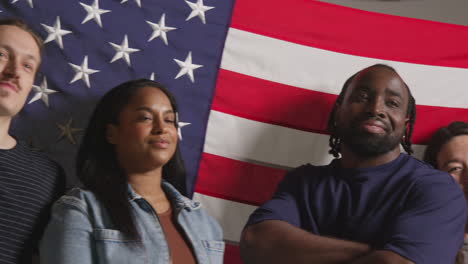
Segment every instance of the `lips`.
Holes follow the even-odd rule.
[[[169,141],[168,141],[164,139],[160,139],[156,140],[150,140],[149,144],[154,147],[164,149],[168,148],[170,144]]]
[[[384,133],[387,131],[387,127],[382,121],[376,120],[366,120],[360,124],[360,127],[369,133],[378,134]]]
[[[18,90],[17,86],[10,82],[0,81],[0,87],[4,88],[9,89],[17,93],[18,91]]]

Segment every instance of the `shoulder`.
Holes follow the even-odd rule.
[[[29,164],[29,165],[33,165],[37,167],[42,170],[50,171],[54,174],[63,174],[63,169],[57,162],[50,158],[47,154],[36,149],[33,149],[26,145],[26,143],[18,140],[17,145],[13,150],[14,159],[15,158]]]
[[[405,165],[409,171],[406,177],[408,178],[409,196],[414,203],[415,204],[428,204],[430,203],[443,205],[447,207],[465,209],[466,207],[466,201],[462,190],[459,185],[452,176],[451,176],[446,172],[438,170],[427,164],[412,157],[409,157]]]
[[[288,172],[287,173],[281,184],[286,184],[290,185],[290,184],[303,186],[313,184],[321,181],[325,179],[328,179],[331,174],[330,171],[332,169],[333,163],[328,165],[322,166],[318,166],[307,164],[300,166]]]
[[[313,175],[321,171],[326,170],[332,165],[319,166],[313,165],[308,163],[295,168],[288,173],[288,175],[294,175],[295,177],[300,176],[308,176]]]
[[[435,185],[431,187],[437,188],[436,184],[437,185],[445,185],[460,189],[454,178],[450,176],[447,172],[435,169],[430,165],[411,156],[407,156],[406,160],[404,164],[405,169],[410,175],[410,179],[415,182],[418,186],[431,185]]]
[[[435,169],[429,164],[410,155],[402,153],[402,166],[410,167],[414,169],[418,169],[420,173],[424,171],[427,172],[440,171]]]
[[[16,181],[14,184],[10,181],[2,181],[2,184],[10,185],[11,190],[18,193],[29,196],[30,198],[34,197],[35,202],[44,203],[50,203],[55,200],[64,193],[65,185],[65,174],[61,166],[50,158],[44,153],[30,148],[23,142],[18,140],[14,148],[6,150],[0,150],[0,173],[7,173],[14,176]]]
[[[93,207],[100,206],[100,204],[93,192],[84,189],[78,188],[74,188],[69,190],[66,194],[62,196],[54,203],[54,208],[52,209],[56,212],[58,211],[69,210],[77,210],[83,213],[87,214]]]
[[[78,188],[73,188],[55,202],[52,208],[51,217],[48,228],[46,229],[59,230],[71,230],[73,229],[83,231],[92,232],[94,228],[100,224],[100,219],[95,212],[102,210],[96,203],[92,202],[95,198],[91,192]]]

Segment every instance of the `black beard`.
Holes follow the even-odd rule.
[[[345,144],[352,152],[361,157],[369,158],[381,155],[389,152],[393,150],[398,147],[401,141],[403,134],[401,133],[390,134],[386,133],[382,135],[367,133],[369,132],[362,131],[355,126],[346,128],[340,130],[341,143]]]

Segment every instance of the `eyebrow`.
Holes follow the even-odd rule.
[[[387,88],[386,91],[386,93],[391,95],[392,96],[396,96],[402,98],[402,94],[400,92]]]
[[[369,91],[370,89],[368,85],[359,85],[353,90],[358,91]]]
[[[145,106],[140,107],[136,108],[136,111],[147,111],[153,113],[154,113],[153,109],[150,108]],[[167,110],[162,113],[166,114],[175,113],[174,111],[170,109],[171,110]]]
[[[34,56],[32,55],[28,55],[30,54],[26,55],[27,58],[36,62],[37,63],[39,63],[40,60]]]

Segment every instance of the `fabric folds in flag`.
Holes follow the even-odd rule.
[[[0,3],[0,17],[18,16],[30,23],[47,41],[44,62],[28,104],[15,123],[15,132],[36,147],[49,153],[65,166],[73,183],[73,160],[82,130],[95,103],[107,90],[128,79],[153,77],[174,92],[181,107],[181,146],[188,170],[188,189],[222,225],[227,243],[226,263],[240,263],[238,243],[241,231],[250,213],[259,205],[270,198],[276,186],[288,170],[306,163],[320,165],[329,163],[332,158],[328,153],[328,137],[326,128],[329,113],[345,79],[361,69],[376,63],[388,64],[396,69],[409,86],[417,102],[417,117],[413,139],[416,157],[420,157],[431,134],[438,128],[456,120],[468,121],[468,101],[466,85],[468,81],[468,27],[369,12],[310,0],[258,0],[254,1],[176,0],[151,1],[147,0],[100,0],[60,1],[18,0]]]
[[[226,40],[212,105],[195,194],[221,222],[225,233],[225,239],[230,242],[226,256],[226,263],[240,263],[238,247],[241,231],[250,213],[258,206],[270,198],[278,183],[289,169],[308,163],[319,165],[328,164],[332,158],[328,153],[328,137],[326,129],[329,114],[345,80],[359,70],[376,63],[388,64],[396,69],[409,86],[417,102],[417,117],[413,138],[415,156],[421,158],[425,145],[433,132],[438,128],[456,120],[468,121],[468,102],[466,88],[468,77],[468,52],[465,46],[468,41],[468,27],[369,12],[315,1],[297,0],[287,1],[253,1],[237,0]]]

